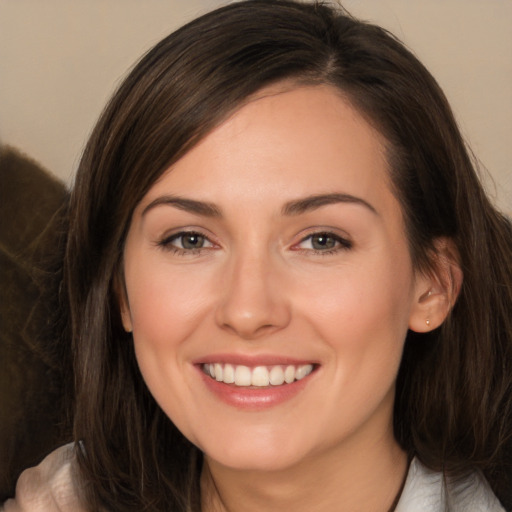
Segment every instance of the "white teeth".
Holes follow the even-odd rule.
[[[270,384],[275,385],[282,385],[285,381],[285,377],[284,372],[281,366],[276,366],[271,369],[271,370],[269,374],[269,380]]]
[[[286,383],[290,383],[294,381],[295,379],[295,367],[293,366],[287,366],[284,372],[284,378]]]
[[[251,384],[254,386],[265,387],[269,385],[269,372],[266,367],[260,366],[253,369],[252,372]]]
[[[307,364],[303,366],[300,366],[297,370],[295,374],[295,378],[298,380],[300,380],[307,376],[310,372],[311,373],[312,368],[308,368]]]
[[[217,381],[244,387],[252,386],[259,387],[277,386],[285,384],[289,384],[297,380],[301,380],[313,371],[313,365],[309,364],[296,366],[292,365],[284,366],[279,365],[267,367],[268,366],[259,366],[252,368],[242,365],[238,365],[215,363],[203,364],[203,371]]]
[[[241,366],[236,366],[235,371],[235,379],[234,383],[238,386],[251,386],[251,371],[249,367],[239,365]]]
[[[224,367],[223,378],[223,382],[230,384],[235,382],[235,371],[233,366],[227,363]]]
[[[220,382],[223,381],[223,368],[221,364],[217,363],[215,363],[214,367],[215,379]]]

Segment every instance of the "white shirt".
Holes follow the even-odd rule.
[[[405,484],[398,504],[394,512],[505,512],[499,501],[493,493],[484,477],[475,471],[463,480],[455,481],[446,481],[442,473],[432,471],[428,469],[415,458],[411,463]]]
[[[395,512],[505,512],[484,478],[476,472],[461,481],[446,481],[442,473],[432,472],[415,459],[411,463],[403,491]],[[74,457],[72,443],[59,448],[47,456],[38,466],[25,470],[18,480],[15,499],[9,500],[0,508],[0,512],[87,512],[80,506],[73,477]]]

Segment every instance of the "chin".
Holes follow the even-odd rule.
[[[249,433],[246,429],[240,429],[234,433],[226,432],[222,438],[217,437],[199,445],[208,460],[223,467],[241,471],[257,471],[272,472],[285,470],[297,465],[303,460],[308,458],[314,450],[313,445],[309,444],[306,439],[311,440],[311,436],[307,436],[303,439],[296,433],[291,437],[289,432],[277,431],[264,431],[256,429]]]
[[[235,449],[228,453],[219,453],[218,450],[213,450],[211,454],[204,453],[209,462],[228,468],[232,470],[248,472],[262,472],[269,473],[283,471],[289,469],[298,464],[301,458],[297,452],[292,454],[284,453],[280,450],[274,449],[268,449],[263,452],[260,450],[253,450]]]

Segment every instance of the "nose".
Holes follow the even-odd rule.
[[[272,258],[254,254],[240,256],[232,259],[223,275],[222,290],[215,316],[217,324],[223,329],[232,333],[245,340],[254,340],[280,330],[290,324],[291,312],[282,274],[279,270],[279,262],[271,262]]]

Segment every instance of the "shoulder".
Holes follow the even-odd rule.
[[[447,509],[451,512],[463,512],[471,510],[473,512],[506,512],[482,475],[477,472],[471,473],[463,479],[452,480],[445,478],[442,473],[432,471],[427,468],[415,458],[411,464],[401,498],[394,512],[443,512]]]
[[[15,498],[8,500],[0,510],[4,512],[86,512],[81,506],[78,497],[78,492],[74,482],[75,460],[73,444],[68,444],[57,449],[48,455],[39,465],[24,471],[18,479]]]

